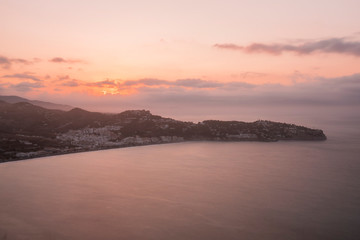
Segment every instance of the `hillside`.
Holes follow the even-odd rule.
[[[173,142],[201,140],[214,141],[267,141],[290,140],[325,140],[326,137],[322,131],[295,125],[268,121],[258,121],[250,123],[238,121],[225,121],[209,120],[197,123],[179,121],[155,115],[145,110],[130,110],[117,114],[106,114],[86,111],[77,107],[69,111],[53,110],[36,106],[27,102],[9,103],[0,100],[0,161],[8,161],[63,153],[121,147]]]

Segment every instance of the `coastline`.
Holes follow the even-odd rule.
[[[45,150],[41,150],[37,152],[33,152],[27,157],[22,157],[10,159],[0,159],[0,164],[2,163],[20,161],[28,160],[38,158],[50,157],[55,156],[72,154],[77,153],[92,152],[105,150],[126,148],[147,146],[154,145],[170,144],[179,143],[202,142],[221,142],[225,143],[236,142],[260,142],[264,143],[287,142],[313,142],[326,141],[327,139],[325,136],[325,139],[299,139],[277,140],[264,140],[252,139],[230,140],[204,139],[198,139],[175,141],[162,142],[152,143],[130,144],[126,145],[112,146],[106,146],[89,148],[89,147],[85,148],[81,148],[65,149],[57,149],[54,153],[54,149],[52,149],[52,152],[48,152]]]

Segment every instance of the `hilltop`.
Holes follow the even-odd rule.
[[[7,161],[59,154],[74,152],[131,146],[174,142],[203,140],[210,141],[268,141],[291,140],[325,140],[326,137],[322,130],[317,130],[291,124],[260,120],[253,122],[206,120],[198,123],[180,121],[155,115],[146,110],[130,110],[115,114],[107,114],[87,111],[79,108],[74,108],[68,111],[48,109],[25,102],[11,103],[0,101],[0,161]]]

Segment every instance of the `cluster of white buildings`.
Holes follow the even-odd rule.
[[[134,136],[130,137],[122,138],[120,132],[121,126],[107,126],[100,128],[86,128],[78,130],[71,130],[66,133],[57,136],[57,140],[58,139],[64,142],[67,142],[74,146],[90,148],[109,147],[116,147],[138,145],[156,144],[161,143],[179,142],[184,141],[184,137],[170,136],[150,137],[146,137]]]

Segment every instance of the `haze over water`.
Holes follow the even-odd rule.
[[[322,142],[281,142],[271,143],[249,142],[226,143],[216,142],[194,142],[136,147],[58,156],[1,164],[0,169],[0,239],[273,239],[359,239],[360,205],[360,168],[359,129],[354,125],[327,125],[329,140]]]

